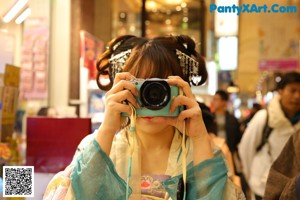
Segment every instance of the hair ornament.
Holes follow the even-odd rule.
[[[194,59],[190,56],[184,53],[177,49],[176,50],[176,54],[180,62],[180,65],[182,69],[184,76],[190,81],[188,82],[192,82],[193,85],[199,85],[199,81],[194,82],[193,78],[198,76],[199,70],[198,72],[199,62]]]
[[[115,45],[114,45],[112,49],[113,49],[114,52],[120,45],[121,45],[122,41],[117,42]]]
[[[111,76],[114,80],[116,73],[117,73],[121,72],[123,69],[124,64],[127,60],[131,52],[131,49],[129,49],[127,50],[122,52],[116,55],[115,55],[109,59],[109,63],[111,64]]]

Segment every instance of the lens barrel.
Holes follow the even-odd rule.
[[[164,80],[147,80],[141,85],[140,90],[140,99],[144,107],[145,107],[152,110],[159,110],[166,106],[170,100],[170,87],[168,83]]]

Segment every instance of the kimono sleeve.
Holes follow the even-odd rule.
[[[94,134],[89,134],[91,135],[86,136],[80,143],[77,148],[72,161],[70,165],[65,168],[64,171],[58,172],[51,180],[47,186],[43,196],[43,200],[61,200],[66,199],[70,200],[75,198],[74,197],[73,191],[71,185],[70,176],[75,164],[77,159],[81,153],[92,141],[94,137]]]
[[[104,153],[99,145],[95,139],[94,139],[92,143],[80,154],[76,162],[71,174],[71,183],[74,194],[76,199],[107,199],[124,200],[126,197],[126,184],[124,180],[118,175],[110,158]],[[131,189],[129,189],[129,193],[131,194]]]
[[[217,156],[209,160],[204,161],[196,166],[190,167],[187,171],[187,190],[186,199],[189,200],[219,199],[229,199],[233,200],[238,198],[224,198],[225,194],[228,196],[226,192],[229,188],[235,187],[233,183],[228,188],[227,184],[229,180],[227,174],[227,168],[224,161],[222,156]],[[172,199],[177,200],[177,188],[182,175],[166,180],[163,184],[167,191],[170,195]],[[233,197],[235,196],[235,193],[232,193]],[[192,163],[189,165],[192,166]]]

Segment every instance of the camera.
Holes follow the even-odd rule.
[[[130,80],[136,87],[139,92],[139,96],[136,98],[141,108],[136,108],[137,116],[169,116],[173,117],[178,116],[183,108],[182,106],[176,108],[175,112],[171,113],[170,112],[171,99],[179,95],[179,88],[176,86],[169,85],[166,80],[157,78],[153,78],[149,79],[142,79]],[[124,116],[127,116],[126,112],[121,114]]]

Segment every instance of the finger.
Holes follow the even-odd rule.
[[[128,72],[120,72],[122,73],[117,73],[114,80],[114,85],[120,81],[121,80],[131,80],[136,78]]]
[[[123,113],[121,112],[126,113],[127,113],[129,117],[132,113],[132,110],[130,106],[125,104],[119,103],[117,104],[116,104],[114,108],[118,111],[116,112]]]
[[[185,106],[187,110],[188,109],[195,107],[196,107],[200,110],[199,106],[195,99],[192,99],[186,96],[181,95],[176,97],[172,100],[172,102],[170,106],[170,113],[173,113],[176,109],[177,107],[181,106]]]
[[[167,80],[168,84],[173,85],[175,85],[182,89],[182,90],[185,95],[186,96],[190,98],[194,98],[194,96],[191,89],[190,85],[180,77],[178,76],[169,76]]]
[[[119,103],[124,103],[124,101],[128,101],[130,103],[135,107],[138,108],[139,106],[136,99],[135,98],[132,93],[128,90],[123,90],[121,91],[116,93],[109,96],[107,100],[110,101],[118,102]]]
[[[132,108],[130,106],[123,104],[119,104],[119,111],[120,113],[124,112],[122,113],[127,113],[129,117],[132,113]]]
[[[182,121],[186,119],[190,118],[194,116],[198,116],[199,115],[200,117],[201,113],[200,110],[198,113],[196,109],[187,109],[189,110],[185,110],[181,112],[178,116],[178,121]],[[199,122],[200,124],[200,121]]]
[[[109,94],[107,95],[112,94],[119,92],[123,90],[129,90],[133,95],[138,96],[138,92],[136,86],[136,85],[131,82],[127,80],[120,80],[117,84],[112,87],[110,91],[106,92]]]

